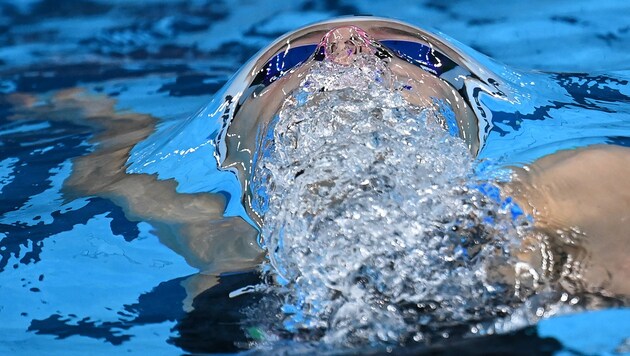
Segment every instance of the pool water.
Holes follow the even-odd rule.
[[[305,228],[283,212],[307,215],[288,200],[268,200],[269,191],[305,198],[302,191],[266,187],[267,181],[283,187],[283,177],[271,168],[285,158],[300,161],[314,152],[295,153],[275,148],[259,159],[271,169],[259,183],[263,192],[257,212],[274,212],[260,242],[251,217],[236,198],[241,186],[229,170],[217,170],[213,156],[218,127],[193,127],[185,119],[215,108],[208,102],[251,55],[284,33],[313,22],[348,14],[369,14],[399,19],[420,27],[440,30],[456,46],[510,83],[510,102],[481,98],[493,117],[475,161],[461,141],[435,146],[416,135],[408,139],[437,157],[448,150],[451,161],[432,161],[434,165],[445,165],[453,176],[444,176],[451,195],[422,195],[451,207],[449,200],[491,197],[504,178],[502,167],[523,166],[558,151],[594,145],[628,147],[630,113],[628,5],[620,1],[492,4],[488,2],[474,2],[375,5],[368,2],[269,4],[247,2],[53,1],[0,2],[0,243],[0,314],[3,320],[0,350],[8,354],[193,353],[236,352],[258,347],[278,352],[328,350],[313,339],[366,352],[382,352],[384,345],[398,352],[547,353],[630,353],[630,312],[619,292],[585,296],[581,287],[561,285],[567,291],[539,312],[529,299],[500,325],[469,325],[466,313],[445,316],[470,328],[461,339],[452,328],[437,328],[440,338],[429,337],[425,329],[403,347],[391,341],[406,330],[406,324],[389,324],[388,314],[367,313],[371,305],[345,295],[360,317],[383,319],[362,335],[308,323],[329,318],[325,311],[299,310],[304,295],[334,304],[329,289],[302,283],[319,271],[344,273],[339,262],[352,247],[338,240],[335,250],[326,250],[326,241],[319,241],[320,257],[302,253],[306,247],[290,233]],[[388,262],[396,261],[396,268],[373,279],[389,297],[410,286],[394,278],[402,272],[416,281],[431,270],[413,269],[414,260],[404,248],[397,254],[373,254],[374,266],[386,271]],[[461,287],[475,277],[460,269],[446,282],[434,285],[440,296],[473,296],[474,290]],[[515,221],[499,202],[488,201],[484,209],[505,211],[505,218],[483,223],[517,238],[528,217]],[[378,252],[383,240],[366,224],[358,233],[350,225],[348,239],[361,235],[362,246]],[[463,194],[452,181],[471,175],[491,184]],[[608,285],[623,285],[628,276],[622,267],[605,277]],[[618,191],[618,204],[604,200],[621,219],[629,213],[622,204],[625,191]],[[283,108],[285,118],[300,110],[318,110],[314,103]],[[567,307],[599,310],[548,318]],[[324,170],[302,173],[302,179],[313,179],[325,171],[327,161],[313,161]],[[437,219],[413,206],[406,211],[419,219]],[[380,341],[367,344],[357,337],[373,331]],[[625,251],[608,246],[603,256],[615,259]],[[314,125],[305,137],[331,134]],[[448,132],[428,130],[423,135],[448,139]],[[264,244],[276,247],[270,261],[261,252]],[[332,94],[317,100],[355,102]],[[385,94],[374,97],[376,107],[386,108]],[[152,155],[155,144],[173,156]],[[348,155],[341,143],[326,149]],[[285,240],[277,239],[277,227],[286,227]],[[429,324],[434,325],[446,317],[436,312]],[[422,260],[439,269],[441,258]],[[412,109],[395,120],[411,120]],[[454,210],[445,216],[471,217]],[[367,152],[359,150],[345,159],[356,158]],[[619,185],[609,185],[595,192],[606,192]],[[426,254],[432,245],[417,246]],[[354,206],[365,217],[370,211]],[[420,173],[412,170],[400,180]],[[417,229],[400,224],[401,231]],[[493,299],[476,309],[492,306]],[[394,158],[410,154],[401,150]],[[330,179],[344,179],[341,172]]]

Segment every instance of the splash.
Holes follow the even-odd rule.
[[[436,100],[432,106],[418,107],[405,100],[406,84],[397,81],[386,64],[374,55],[356,56],[352,63],[318,62],[290,95],[269,127],[260,151],[252,185],[255,192],[254,208],[265,217],[262,233],[268,253],[268,260],[263,268],[274,282],[269,284],[270,293],[276,297],[282,312],[279,320],[270,314],[261,319],[271,320],[266,333],[292,338],[320,340],[327,344],[352,346],[425,340],[433,335],[462,332],[456,326],[483,333],[493,328],[493,320],[510,314],[536,292],[542,292],[546,284],[533,267],[515,258],[521,241],[532,233],[530,224],[514,204],[501,199],[493,183],[475,178],[472,154],[463,140],[447,130],[443,103]]]

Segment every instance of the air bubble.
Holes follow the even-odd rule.
[[[374,81],[378,77],[393,77],[386,64],[375,56],[356,55],[351,63],[321,62],[314,65],[301,84],[291,95],[300,100],[285,100],[269,142],[261,145],[252,181],[252,192],[265,192],[254,199],[266,199],[262,235],[271,257],[263,266],[264,272],[287,280],[285,284],[269,286],[269,300],[253,311],[252,320],[272,320],[266,333],[302,340],[318,340],[335,345],[391,344],[403,339],[424,340],[434,336],[450,337],[454,334],[453,325],[469,325],[464,329],[472,333],[488,333],[496,319],[508,316],[545,283],[514,280],[521,277],[530,280],[537,272],[517,273],[514,266],[523,267],[513,255],[529,228],[528,222],[501,207],[500,197],[487,197],[477,187],[495,187],[492,182],[478,182],[474,174],[474,160],[463,140],[453,137],[438,123],[445,122],[438,107],[418,107],[407,103],[397,89],[403,84]],[[274,299],[279,304],[277,309],[270,308]],[[313,88],[327,87],[324,93]]]

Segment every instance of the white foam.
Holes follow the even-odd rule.
[[[530,226],[524,219],[515,219],[496,202],[474,188],[478,183],[473,174],[473,160],[463,140],[448,135],[438,122],[444,122],[436,108],[419,108],[407,103],[398,84],[385,64],[374,57],[359,57],[353,65],[344,66],[324,61],[316,65],[282,107],[261,149],[253,181],[254,205],[264,217],[263,236],[269,257],[262,269],[276,280],[269,285],[270,295],[279,297],[282,311],[255,309],[253,313],[268,313],[257,320],[270,320],[269,330],[302,338],[315,338],[334,345],[353,345],[423,340],[431,333],[451,330],[454,325],[464,325],[466,330],[484,331],[484,323],[509,314],[534,291],[515,290],[515,285],[532,285],[526,281],[515,282],[515,278],[531,278],[531,274],[516,276],[514,250]]]

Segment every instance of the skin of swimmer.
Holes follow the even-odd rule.
[[[547,235],[559,239],[574,239],[582,249],[578,269],[581,275],[582,288],[589,292],[613,296],[630,297],[630,243],[630,179],[630,148],[612,145],[594,145],[577,149],[562,151],[540,158],[531,164],[521,168],[514,168],[514,177],[509,186],[505,187],[505,193],[514,196],[522,207],[533,216],[537,228]]]

